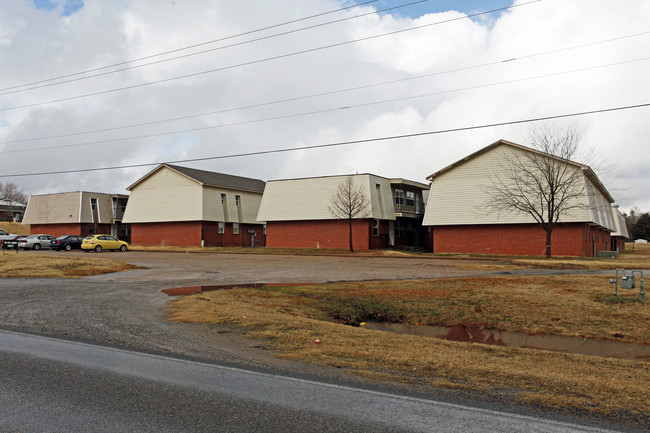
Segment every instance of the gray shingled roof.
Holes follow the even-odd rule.
[[[252,191],[257,192],[263,192],[265,187],[265,182],[261,180],[225,174],[190,168],[168,164],[164,164],[169,167],[205,185]]]

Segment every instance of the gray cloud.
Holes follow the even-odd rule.
[[[529,77],[626,61],[644,57],[650,34],[537,57],[525,56],[647,31],[650,5],[642,0],[627,1],[624,9],[614,0],[545,1],[516,8],[490,20],[462,20],[334,48],[113,93],[0,113],[0,175],[160,162],[463,127],[649,102],[650,60],[524,81]],[[126,3],[91,0],[69,17],[57,11],[37,10],[26,0],[9,0],[0,16],[0,81],[5,88],[73,73],[227,36],[341,7],[336,0],[208,2],[202,1],[167,2],[133,1]],[[186,164],[199,168],[264,179],[365,172],[424,181],[426,176],[502,137],[525,145],[525,126],[517,125],[334,148]],[[458,12],[431,13],[415,19],[387,14],[362,18],[267,40],[105,76],[24,92],[0,95],[0,109],[119,88],[249,62],[461,16]],[[647,108],[584,117],[577,121],[585,128],[584,144],[595,149],[607,167],[602,179],[623,208],[650,209],[647,191],[650,128]],[[0,179],[19,183],[29,194],[83,189],[118,193],[151,168]],[[102,129],[234,108],[505,60],[515,58],[519,60],[372,88],[165,123],[80,136],[16,143],[6,141]],[[13,152],[32,148],[61,146],[236,123],[240,124],[185,133],[37,151]],[[439,95],[268,121],[256,120],[352,106],[442,91]],[[352,10],[288,27],[295,27],[360,13]],[[253,38],[249,36],[228,40],[228,44]],[[447,92],[473,86],[473,90]],[[274,34],[278,29],[254,35]]]

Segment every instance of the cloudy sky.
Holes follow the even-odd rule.
[[[415,0],[356,1],[340,0],[116,0],[4,0],[0,12],[0,182],[14,182],[30,194],[84,190],[119,193],[160,162],[173,162],[192,167],[267,180],[364,172],[425,182],[427,176],[501,138],[525,145],[530,123],[515,122],[569,114],[618,109],[551,121],[554,127],[565,128],[574,124],[583,130],[582,147],[597,153],[597,174],[624,211],[636,206],[650,212],[650,106],[650,37],[650,2],[643,0],[506,0],[472,1],[430,0],[399,8]],[[418,137],[374,140],[421,133]],[[322,147],[348,141],[357,143]]]

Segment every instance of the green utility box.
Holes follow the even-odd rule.
[[[616,251],[600,251],[598,255],[599,258],[618,258],[618,252]]]

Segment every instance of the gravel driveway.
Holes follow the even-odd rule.
[[[285,255],[155,252],[97,253],[40,251],[20,253],[28,261],[30,254],[45,254],[72,257],[89,257],[120,260],[147,267],[127,272],[76,279],[0,279],[0,328],[61,337],[114,346],[250,366],[281,368],[290,368],[289,363],[275,359],[262,343],[243,338],[241,330],[223,325],[211,326],[169,323],[165,318],[166,305],[172,299],[160,291],[168,288],[193,285],[235,284],[261,282],[288,283],[314,283],[337,281],[424,278],[470,275],[479,273],[470,266],[486,262],[422,258],[302,256]]]

